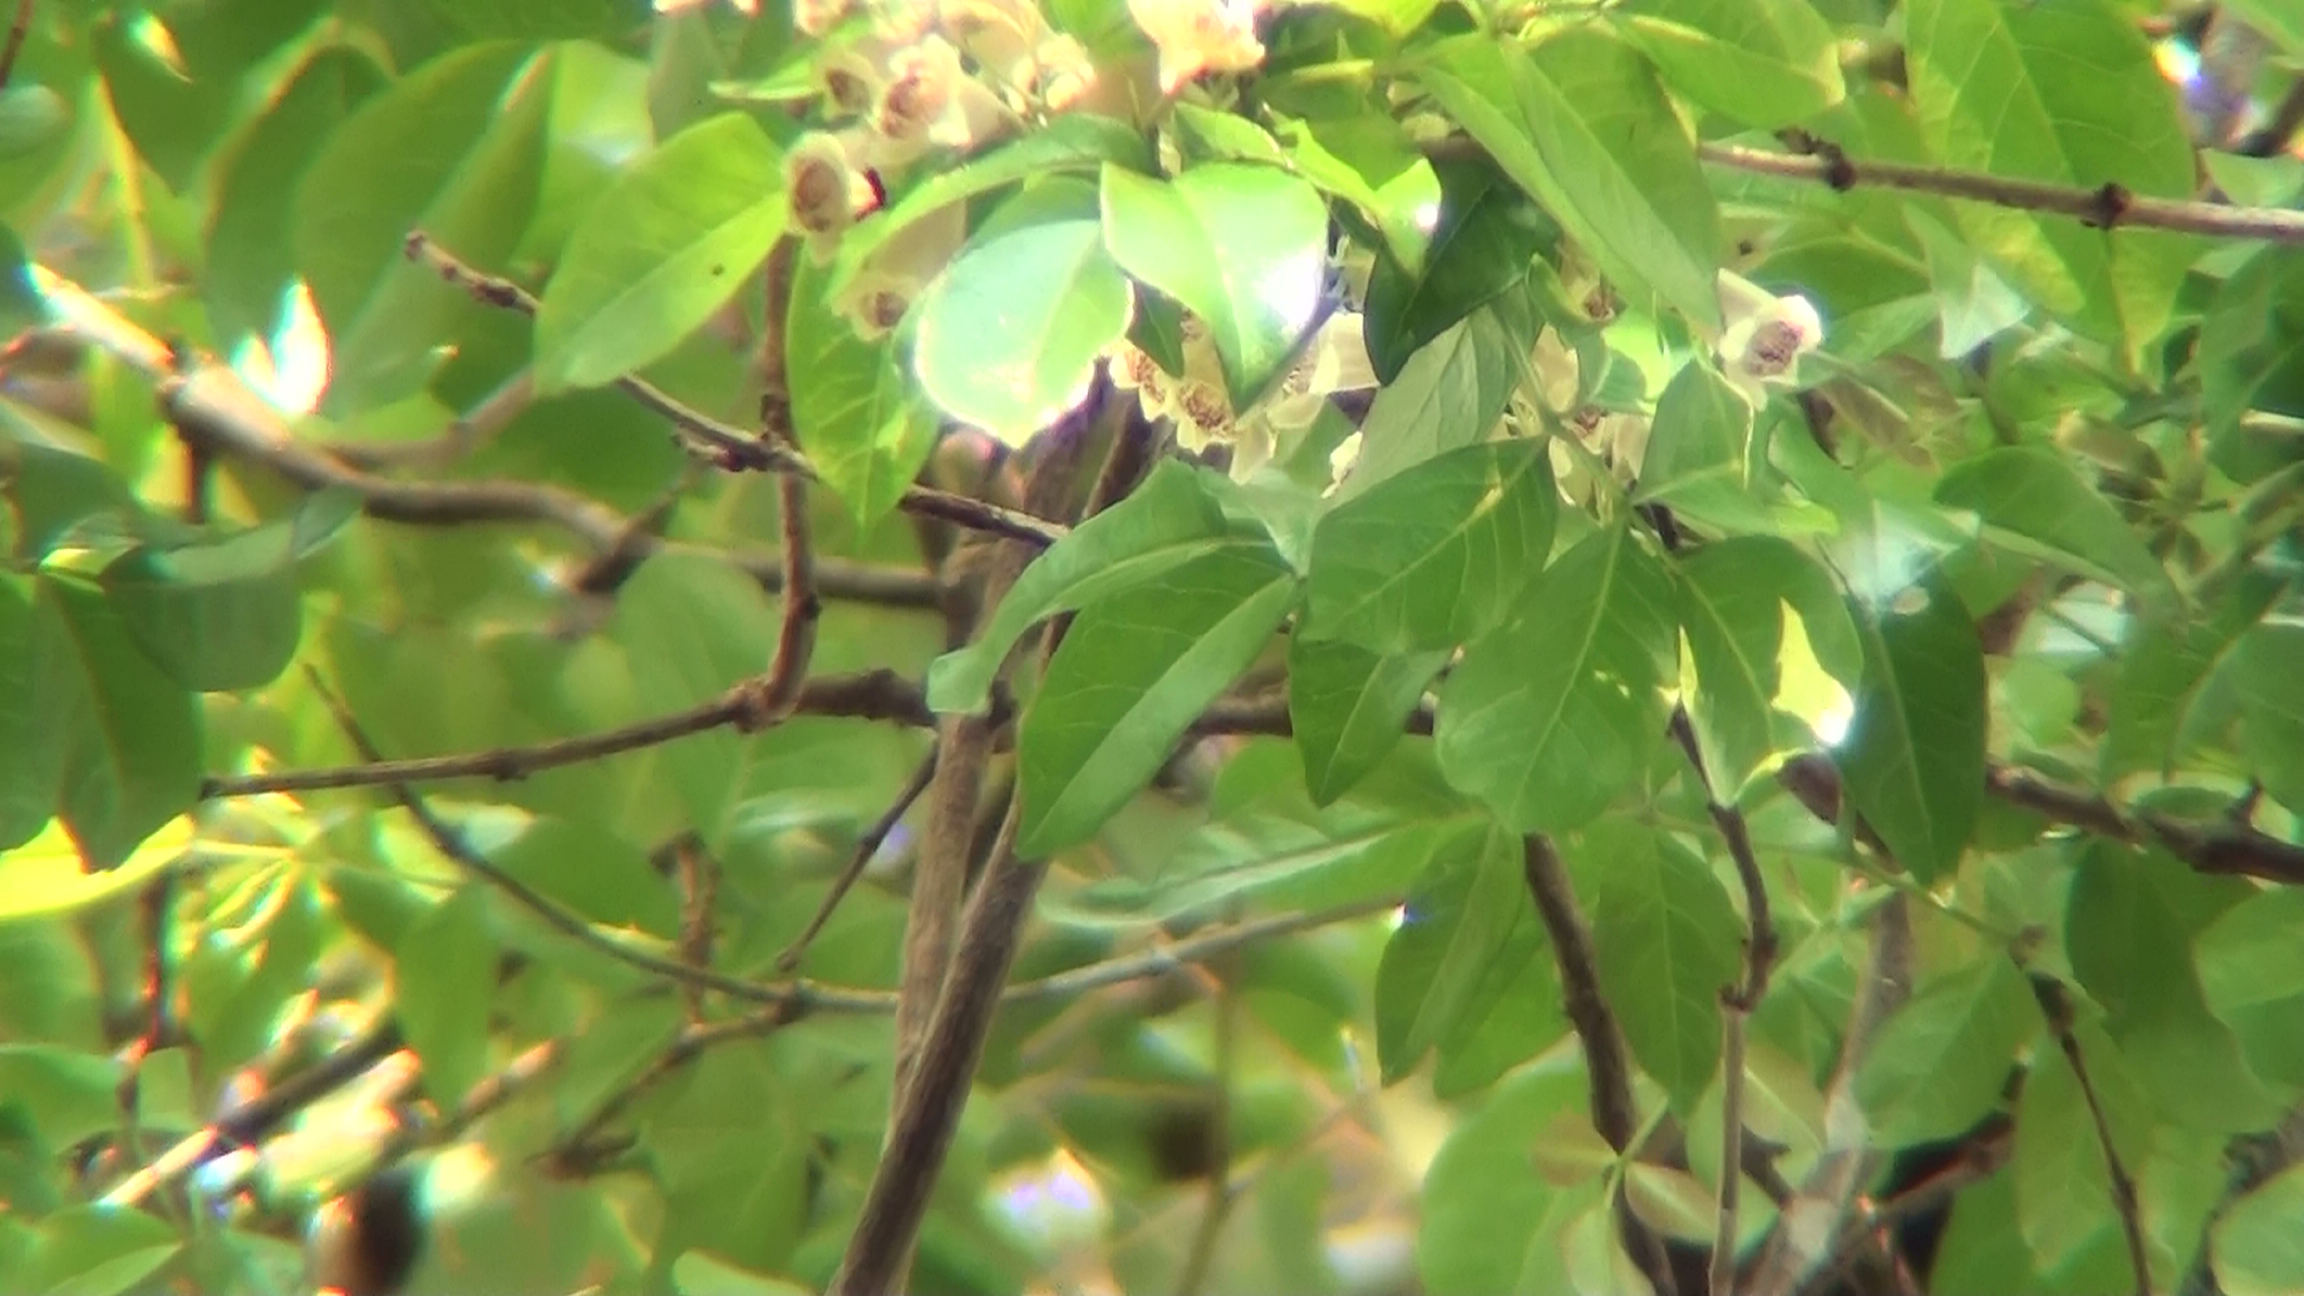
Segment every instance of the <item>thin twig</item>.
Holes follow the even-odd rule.
[[[719,875],[718,865],[699,836],[692,832],[683,834],[674,844],[673,853],[682,900],[679,957],[693,971],[708,971],[712,965],[715,940]],[[679,985],[691,1023],[702,1019],[704,1012],[703,988],[693,980],[685,980]]]
[[[684,438],[726,469],[792,473],[815,480],[817,469],[796,447],[746,435],[730,424],[703,414],[642,379],[627,374],[614,385],[677,427]],[[900,496],[898,508],[950,521],[961,526],[1042,545],[1053,544],[1067,529],[1036,516],[914,483]],[[485,304],[532,316],[537,312],[537,298],[512,281],[477,271],[452,256],[421,232],[413,232],[404,240],[405,255]]]
[[[1682,749],[1706,795],[1709,812],[1733,860],[1746,900],[1748,926],[1742,982],[1721,992],[1723,1044],[1722,1152],[1717,1225],[1708,1276],[1712,1296],[1734,1296],[1743,1156],[1746,1025],[1765,994],[1778,944],[1765,885],[1742,813],[1733,803],[1723,803],[1710,777],[1687,710],[1675,708],[1669,729]]]
[[[19,0],[4,45],[0,45],[0,90],[8,86],[19,57],[28,37],[34,10],[34,0]]]
[[[1812,141],[1814,155],[1804,156],[1713,142],[1698,145],[1698,156],[1706,162],[1743,171],[1828,184],[1834,188],[1877,187],[1941,195],[2015,209],[2041,211],[2076,218],[2096,227],[2148,227],[2230,238],[2259,239],[2288,244],[2304,243],[2304,212],[2137,195],[2116,184],[2086,188],[1965,171],[1872,160],[1858,162],[1827,141]]]
[[[328,1096],[398,1050],[402,1044],[397,1022],[387,1016],[312,1066],[232,1107],[214,1122],[185,1137],[104,1194],[101,1203],[113,1207],[133,1207],[155,1191],[179,1179],[220,1147],[254,1144],[289,1117]]]
[[[1873,957],[1858,991],[1835,1070],[1826,1090],[1825,1149],[1792,1201],[1785,1205],[1745,1285],[1748,1296],[1787,1296],[1798,1287],[1803,1275],[1814,1271],[1823,1251],[1839,1235],[1876,1160],[1854,1092],[1855,1076],[1882,1024],[1907,1000],[1911,989],[1913,942],[1907,897],[1900,892],[1890,896],[1873,915],[1874,937]]]
[[[636,1076],[603,1099],[589,1115],[540,1158],[564,1173],[583,1174],[597,1161],[604,1131],[650,1090],[695,1061],[704,1052],[720,1043],[764,1036],[795,1020],[789,1007],[773,1007],[735,1018],[688,1024],[667,1048]]]
[[[1549,935],[1562,984],[1565,1012],[1583,1047],[1595,1131],[1621,1156],[1631,1155],[1638,1132],[1638,1116],[1632,1088],[1632,1070],[1614,1012],[1602,991],[1591,931],[1576,899],[1565,866],[1547,837],[1532,833],[1523,839],[1524,878],[1533,904]],[[1618,1209],[1627,1245],[1658,1292],[1669,1296],[1677,1290],[1659,1237],[1628,1210]]]
[[[931,783],[938,759],[933,749],[916,768],[889,807],[861,835],[848,861],[837,875],[810,921],[775,962],[779,971],[789,973],[798,967],[811,943],[818,936],[843,899],[881,849],[890,834]]]
[[[204,799],[325,789],[377,786],[467,778],[517,781],[543,771],[652,747],[718,728],[738,725],[757,711],[756,690],[749,681],[700,706],[597,733],[531,745],[435,757],[421,757],[326,768],[208,779],[201,790]],[[877,670],[843,675],[821,676],[800,686],[790,714],[894,721],[922,727],[934,722],[918,689],[891,671]]]
[[[400,481],[364,471],[297,437],[277,410],[253,391],[227,366],[206,358],[180,356],[161,341],[76,284],[35,265],[33,276],[58,322],[57,332],[105,351],[154,384],[163,415],[182,432],[217,454],[260,466],[303,489],[342,488],[360,496],[364,514],[380,520],[415,525],[538,523],[564,530],[597,552],[611,551],[632,532],[631,520],[589,498],[548,484],[506,480]],[[821,595],[930,610],[939,606],[937,586],[914,571],[823,559],[816,566]],[[781,589],[781,561],[771,555],[723,555],[769,589]],[[698,551],[698,547],[651,539],[641,547],[645,553]]]
[[[1218,1244],[1236,1198],[1230,1188],[1233,1142],[1231,1127],[1231,1097],[1236,1049],[1236,997],[1230,976],[1218,976],[1212,1006],[1215,1016],[1211,1125],[1211,1136],[1214,1146],[1207,1174],[1206,1200],[1176,1288],[1176,1296],[1199,1296],[1212,1268]]]
[[[2136,1187],[2116,1145],[2109,1120],[2076,1034],[2073,1005],[2063,985],[2051,977],[2035,974],[2029,978],[2036,997],[2083,1094],[2106,1163],[2110,1195],[2125,1238],[2134,1281],[2135,1296],[2151,1296],[2150,1265]]]

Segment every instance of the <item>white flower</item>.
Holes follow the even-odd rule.
[[[1276,385],[1275,389],[1257,412],[1276,430],[1295,431],[1310,426],[1331,393],[1372,390],[1379,385],[1366,349],[1363,316],[1356,312],[1340,311],[1332,314]]]
[[[966,237],[966,204],[953,203],[909,225],[876,248],[836,296],[832,305],[850,320],[860,337],[870,340],[880,337],[899,323],[912,303],[959,249]]]
[[[854,8],[854,0],[795,0],[793,8],[793,24],[802,34],[812,37],[822,37],[847,18]]]
[[[1353,431],[1330,452],[1331,483],[1323,493],[1323,497],[1333,496],[1341,486],[1356,465],[1362,451],[1363,437],[1361,432]]]
[[[895,52],[888,64],[889,77],[880,94],[873,118],[874,129],[891,140],[908,143],[922,141],[965,149],[998,122],[1001,111],[988,92],[963,71],[957,49],[941,36],[929,35],[916,44]]]
[[[847,139],[820,131],[802,137],[785,157],[784,173],[793,224],[811,238],[811,250],[820,261],[829,254],[839,235],[878,200],[871,182],[854,163]]]
[[[1263,0],[1128,0],[1131,17],[1158,50],[1160,84],[1164,93],[1173,94],[1180,86],[1207,71],[1245,71],[1260,65],[1265,52],[1254,31],[1254,21]]]
[[[1715,349],[1727,378],[1755,407],[1765,402],[1769,385],[1796,387],[1798,357],[1816,349],[1823,339],[1823,324],[1814,306],[1803,296],[1776,297],[1732,272],[1722,271],[1719,277],[1719,297],[1725,326]]]
[[[1530,362],[1537,381],[1537,394],[1547,409],[1556,414],[1566,414],[1575,399],[1581,382],[1580,359],[1552,327],[1546,326],[1540,333],[1531,351]]]

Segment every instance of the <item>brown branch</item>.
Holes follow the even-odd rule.
[[[402,1041],[396,1021],[387,1016],[310,1067],[230,1108],[214,1122],[185,1137],[104,1194],[102,1203],[114,1207],[133,1207],[155,1191],[176,1181],[221,1147],[253,1144],[287,1119],[338,1090],[399,1049]]]
[[[1021,860],[1014,850],[1022,799],[1011,793],[1002,827],[991,847],[979,880],[968,894],[944,979],[906,1070],[905,1038],[899,1034],[896,1098],[887,1145],[877,1166],[855,1231],[828,1291],[831,1296],[872,1296],[901,1286],[933,1189],[982,1053],[984,1041],[1047,866],[1045,860]],[[1072,495],[1092,424],[1100,420],[1112,388],[1100,374],[1086,401],[1040,436],[1039,459],[1026,488],[1027,505],[1051,513]],[[1088,507],[1091,513],[1116,501],[1122,484],[1108,462]],[[958,853],[963,832],[972,841],[973,808],[954,799],[950,848]],[[1043,664],[1064,630],[1062,618],[1045,627],[1041,637]],[[1110,452],[1115,459],[1132,453],[1130,429],[1124,428]],[[908,927],[906,976],[914,973]]]
[[[932,749],[911,775],[887,810],[866,829],[808,923],[775,962],[779,972],[789,973],[798,967],[811,943],[819,935],[847,893],[859,879],[905,814],[928,788],[937,765],[937,755]]]
[[[1874,915],[1875,934],[1873,956],[1857,994],[1834,1074],[1826,1090],[1826,1146],[1804,1183],[1780,1211],[1778,1222],[1753,1266],[1744,1290],[1751,1296],[1786,1296],[1797,1289],[1804,1274],[1814,1272],[1822,1253],[1839,1235],[1878,1157],[1863,1139],[1863,1121],[1854,1096],[1854,1077],[1880,1027],[1910,995],[1913,952],[1908,900],[1899,892],[1890,896]],[[1840,1137],[1840,1131],[1855,1131],[1858,1141],[1849,1144]]]
[[[2118,1150],[2107,1115],[2076,1034],[2074,1008],[2064,986],[2053,978],[2035,974],[2029,980],[2052,1032],[2073,1071],[2089,1111],[2106,1164],[2111,1201],[2124,1233],[2133,1276],[2135,1296],[2152,1296],[2149,1254],[2144,1234],[2136,1186]]]
[[[1524,878],[1534,906],[1550,938],[1562,984],[1565,1012],[1583,1047],[1595,1130],[1621,1156],[1631,1155],[1638,1132],[1638,1116],[1632,1088],[1632,1070],[1618,1023],[1601,987],[1591,931],[1577,901],[1564,864],[1548,838],[1531,833],[1523,839]],[[1618,1212],[1627,1245],[1659,1294],[1672,1296],[1677,1289],[1659,1238],[1621,1204]]]
[[[522,366],[437,436],[415,441],[329,441],[321,444],[327,454],[348,465],[368,472],[407,467],[445,468],[486,445],[534,403],[533,370]]]
[[[754,682],[745,682],[704,705],[595,734],[482,752],[382,761],[346,766],[207,779],[202,788],[203,799],[324,789],[376,786],[477,777],[512,782],[546,770],[655,746],[725,726],[737,726],[756,711]],[[923,727],[934,723],[918,688],[886,669],[841,675],[821,676],[800,686],[790,714],[892,721]]]
[[[28,36],[34,13],[34,0],[18,0],[14,15],[6,36],[4,45],[0,45],[0,90],[7,87]]]
[[[691,832],[682,835],[673,845],[674,862],[682,899],[679,957],[693,971],[708,971],[713,963],[720,868],[699,837]],[[704,1009],[703,988],[691,979],[679,985],[690,1021],[702,1020]]]
[[[2132,844],[2159,845],[2197,871],[2208,874],[2248,876],[2288,885],[2304,885],[2304,848],[2233,821],[2191,823],[2148,812],[2126,812],[2105,798],[2057,786],[2011,766],[1995,765],[1987,769],[1986,791],[2006,802],[2100,836]]]
[[[1698,145],[1698,156],[1706,162],[1748,172],[1823,183],[1841,191],[1856,187],[1879,187],[1975,201],[2008,208],[2046,212],[2076,218],[2096,227],[2148,227],[2223,237],[2267,240],[2285,244],[2304,244],[2304,212],[2142,196],[2110,183],[2094,189],[1942,168],[1869,160],[1857,162],[1829,142],[1810,140],[1814,155],[1804,156],[1711,142]]]
[[[650,1090],[688,1066],[709,1049],[725,1042],[762,1037],[797,1019],[789,1006],[778,1006],[722,1021],[690,1023],[648,1067],[600,1101],[589,1116],[538,1158],[562,1174],[589,1174],[603,1158],[620,1149],[602,1147],[604,1131]]]
[[[627,374],[614,385],[678,428],[685,441],[727,470],[793,473],[815,481],[818,471],[797,447],[751,436],[726,423],[703,414],[642,379]],[[898,508],[953,522],[961,526],[1044,546],[1062,538],[1067,529],[1042,518],[914,483],[900,496]],[[482,273],[464,264],[419,231],[408,235],[403,247],[407,257],[486,304],[533,317],[538,300],[515,282]]]
[[[2274,157],[2286,151],[2290,144],[2304,128],[2304,76],[2293,82],[2265,123],[2240,141],[2235,151],[2245,156],[2264,158]]]
[[[928,793],[929,817],[913,876],[902,957],[892,1102],[900,1109],[950,966],[975,852],[975,825],[995,736],[1005,717],[962,714],[943,718],[939,728],[935,770]],[[1066,513],[1073,502],[1085,453],[1086,425],[1104,402],[1093,394],[1080,411],[1066,418],[1044,438],[1025,487],[1025,508],[1047,517]],[[1036,553],[1026,546],[1009,542],[993,550],[979,609],[996,608]]]

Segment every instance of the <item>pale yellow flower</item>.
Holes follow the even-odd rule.
[[[1779,297],[1728,271],[1720,272],[1718,292],[1725,327],[1715,349],[1728,381],[1755,406],[1765,403],[1768,386],[1796,387],[1798,359],[1819,346],[1825,332],[1817,310],[1803,295]]]
[[[871,182],[856,165],[848,138],[818,131],[801,137],[786,156],[784,170],[792,223],[811,240],[811,250],[820,261],[828,255],[839,237],[876,200]]]
[[[851,321],[859,336],[868,340],[879,338],[900,322],[913,301],[949,262],[966,237],[966,204],[953,203],[909,225],[873,252],[834,299],[833,306]]]
[[[1158,52],[1160,85],[1164,93],[1173,94],[1179,87],[1203,73],[1246,71],[1260,65],[1265,52],[1254,30],[1255,17],[1264,6],[1261,0],[1129,0],[1130,15]]]
[[[1530,364],[1536,379],[1537,395],[1547,409],[1556,414],[1567,414],[1577,395],[1581,380],[1579,356],[1552,327],[1546,326],[1540,333],[1530,355]]]
[[[1355,430],[1336,446],[1330,453],[1331,484],[1323,491],[1323,497],[1334,496],[1356,465],[1363,446],[1363,434]]]
[[[888,78],[882,86],[874,111],[873,126],[884,138],[900,145],[930,144],[965,149],[997,132],[1007,116],[994,95],[963,70],[957,49],[943,37],[931,34],[914,44],[894,52],[887,64]]]
[[[793,21],[797,30],[810,37],[821,37],[847,18],[854,8],[854,0],[794,0]]]

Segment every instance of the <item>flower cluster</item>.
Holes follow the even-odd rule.
[[[1361,314],[1339,310],[1320,326],[1270,392],[1248,409],[1240,411],[1227,387],[1216,351],[1201,321],[1187,316],[1182,325],[1184,373],[1171,376],[1149,354],[1123,340],[1108,355],[1110,376],[1120,389],[1134,391],[1147,419],[1171,419],[1180,448],[1197,454],[1219,445],[1229,446],[1234,476],[1244,478],[1271,460],[1283,441],[1309,430],[1330,395],[1374,389],[1378,384],[1366,351]]]
[[[1205,72],[1249,71],[1259,65],[1266,53],[1255,32],[1255,18],[1268,5],[1262,0],[1128,0],[1129,14],[1158,52],[1161,93],[1173,94],[1185,84]]]

